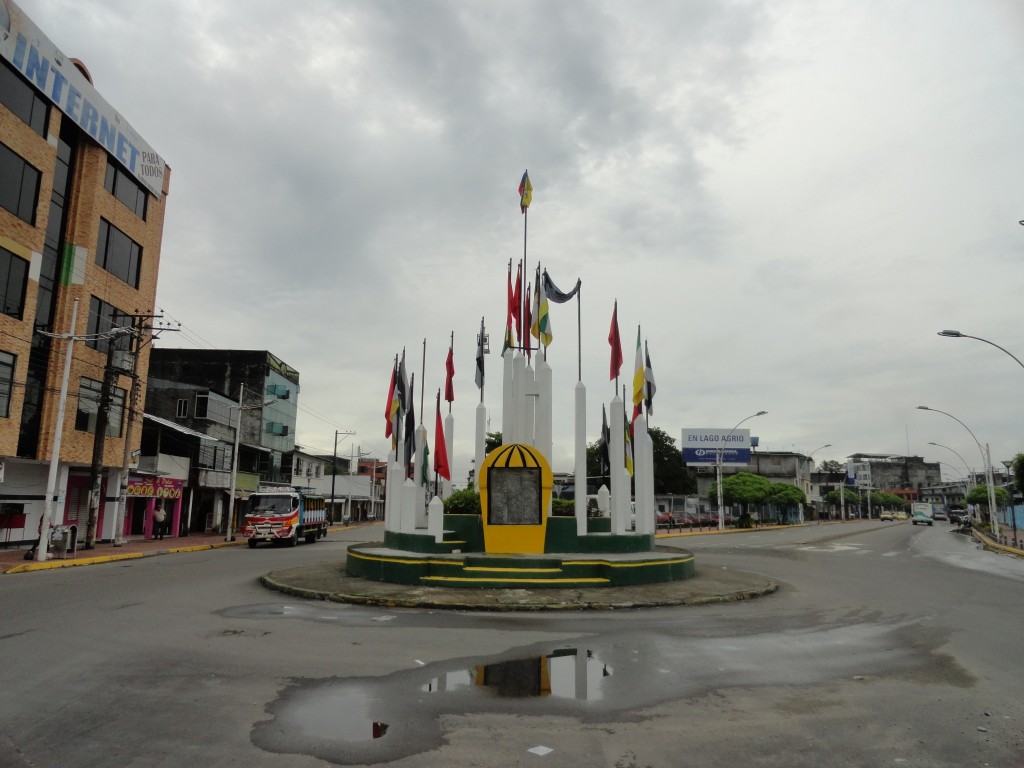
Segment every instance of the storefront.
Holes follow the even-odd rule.
[[[177,537],[181,528],[183,480],[163,477],[150,477],[130,476],[127,488],[126,511],[124,522],[123,536],[142,536],[152,539],[154,522],[153,516],[158,504],[162,506],[167,515],[167,536]]]

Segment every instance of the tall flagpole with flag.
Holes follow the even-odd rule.
[[[620,373],[623,359],[620,335],[617,317],[617,299],[614,306],[610,329],[608,339],[611,349],[610,368],[610,379],[615,381],[614,391],[617,395],[619,384],[618,380]]]
[[[526,295],[527,277],[526,273],[527,253],[528,209],[532,201],[533,186],[528,174],[528,170],[524,170],[518,189],[521,211],[524,223],[523,258],[521,263],[522,281],[521,288],[518,292],[520,300],[528,302]],[[524,346],[529,346],[529,325],[524,325],[521,339]],[[520,319],[525,315],[520,304],[520,306]],[[517,271],[517,283],[521,274]]]

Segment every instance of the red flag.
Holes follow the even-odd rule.
[[[454,401],[454,396],[453,379],[455,371],[453,357],[453,349],[450,345],[446,361],[445,401],[450,403]]]
[[[435,432],[434,467],[435,473],[450,481],[451,479],[444,432],[442,422],[440,408],[440,392],[439,390],[437,401]]]
[[[385,437],[392,437],[393,402],[396,384],[397,366],[397,357],[393,367],[385,411],[386,426]]]
[[[623,361],[623,357],[617,317],[617,299],[614,306],[608,339],[611,349],[610,372],[610,380],[616,379],[619,375]]]
[[[521,299],[522,299],[521,288],[522,280],[521,278],[522,262],[520,261],[517,267],[516,281],[512,291],[511,300],[511,309],[510,313],[515,322],[516,340],[521,342],[522,332]]]

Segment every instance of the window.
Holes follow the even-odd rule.
[[[101,382],[83,377],[80,383],[75,429],[81,431],[95,433],[99,410],[102,387]],[[105,434],[112,437],[118,437],[121,433],[121,426],[124,409],[126,390],[116,387],[111,387],[110,406],[108,412],[108,422]]]
[[[41,173],[2,143],[0,145],[0,206],[31,225],[35,225],[35,212],[41,177]]]
[[[209,397],[208,393],[200,393],[195,396],[194,418],[208,418],[208,409]]]
[[[143,187],[117,165],[108,156],[104,184],[105,189],[137,215],[141,219],[145,220],[146,214],[147,194]]]
[[[0,312],[18,319],[22,319],[29,266],[29,262],[0,247]]]
[[[0,352],[0,417],[7,418],[9,414],[10,399],[15,367],[16,357],[12,354],[5,352]]]
[[[108,333],[115,328],[130,328],[132,324],[131,316],[92,295],[90,302],[89,318],[86,332],[91,335]],[[125,350],[130,349],[130,335],[126,333],[113,337],[114,349]],[[107,337],[99,339],[91,339],[86,342],[89,347],[105,352],[110,341]]]
[[[187,399],[182,398],[177,400],[176,413],[176,418],[183,419],[188,418],[188,407],[189,403]]]
[[[209,469],[230,471],[229,451],[226,446],[203,441],[199,448],[197,462],[198,466]]]
[[[11,66],[8,62],[0,58],[0,102],[41,136],[45,136],[48,113],[48,104]]]
[[[134,288],[138,287],[139,276],[142,254],[141,246],[136,243],[122,231],[105,220],[101,218],[95,260],[96,264]]]

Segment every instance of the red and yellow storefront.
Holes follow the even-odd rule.
[[[175,537],[180,536],[182,503],[184,480],[163,477],[150,477],[130,476],[127,488],[126,511],[122,532],[124,536],[143,535],[145,539],[152,538],[154,521],[153,516],[158,504],[162,504],[167,514],[166,536]]]

